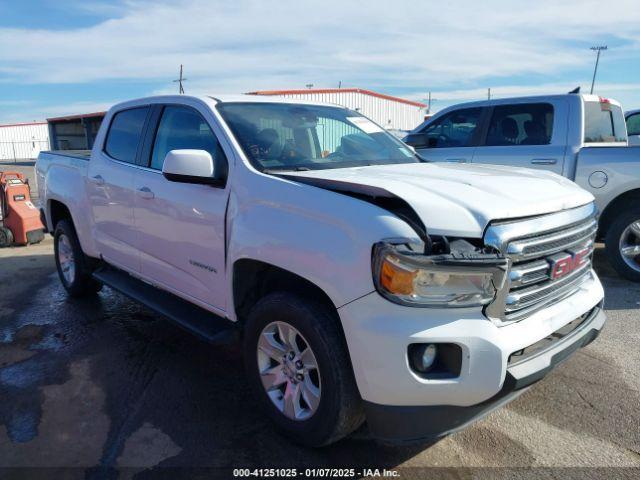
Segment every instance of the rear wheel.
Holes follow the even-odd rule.
[[[338,326],[334,311],[324,305],[285,292],[269,294],[257,303],[250,312],[245,331],[244,347],[245,361],[249,382],[256,397],[266,413],[280,432],[300,444],[317,447],[331,443],[349,434],[362,424],[364,417],[344,340]]]
[[[628,279],[636,282],[640,282],[640,207],[635,206],[623,212],[613,221],[608,230],[605,241],[606,249],[608,257],[613,266],[620,275]]]
[[[91,277],[92,271],[89,265],[88,259],[82,251],[73,224],[68,220],[62,220],[57,223],[54,235],[54,254],[59,277],[64,287],[71,296],[77,297],[97,292],[101,289],[101,284]]]

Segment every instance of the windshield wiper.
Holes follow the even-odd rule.
[[[268,174],[284,172],[289,171],[310,171],[311,169],[307,167],[303,167],[299,166],[298,167],[286,168],[280,168],[264,169],[263,172]]]

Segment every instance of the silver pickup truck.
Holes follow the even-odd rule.
[[[640,281],[640,147],[629,147],[624,115],[620,104],[614,100],[593,95],[571,94],[499,99],[453,105],[439,112],[412,131],[404,140],[429,162],[488,163],[548,170],[572,180],[595,196],[600,215],[598,238],[605,242],[607,255],[614,268],[623,276],[634,281]]]

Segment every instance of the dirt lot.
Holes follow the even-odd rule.
[[[243,378],[241,357],[238,347],[213,349],[106,287],[96,298],[80,301],[67,299],[55,274],[50,237],[40,245],[0,250],[0,467],[59,467],[63,470],[0,468],[0,476],[13,477],[125,478],[154,476],[232,478],[232,468],[305,467],[352,467],[362,476],[365,468],[395,469],[402,478],[522,478],[640,478],[640,286],[619,279],[602,258],[601,248],[597,253],[597,268],[606,287],[608,323],[602,335],[518,399],[468,429],[432,445],[398,448],[382,446],[368,439],[365,430],[328,448],[310,451],[291,444],[274,433],[257,410]]]

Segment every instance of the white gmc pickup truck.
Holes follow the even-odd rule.
[[[71,296],[95,293],[105,283],[214,343],[242,337],[248,380],[259,403],[278,429],[299,443],[320,447],[351,433],[366,419],[371,435],[391,443],[432,439],[454,432],[516,396],[581,347],[594,340],[604,325],[603,289],[590,264],[598,215],[591,195],[555,173],[495,166],[424,163],[412,150],[359,113],[337,106],[244,96],[220,97],[165,96],[134,100],[113,107],[104,119],[91,154],[41,153],[37,163],[39,192],[48,229],[54,234],[55,256],[61,281]]]

